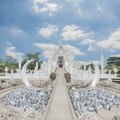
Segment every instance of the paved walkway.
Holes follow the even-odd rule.
[[[56,85],[56,89],[54,94],[53,99],[51,103],[50,110],[49,109],[48,114],[46,120],[73,120],[72,118],[71,111],[69,107],[69,104],[66,92],[65,80],[64,75],[64,69],[60,68],[58,69],[57,70],[57,77],[56,81],[57,79],[56,83],[57,81]]]

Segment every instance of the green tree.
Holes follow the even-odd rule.
[[[0,61],[0,73],[3,72],[4,72],[5,68],[5,63],[1,58]]]
[[[119,67],[120,67],[120,57],[112,56],[114,57],[109,57],[107,60],[107,66],[111,67],[113,64]]]
[[[107,67],[106,68],[110,70],[113,70],[115,68],[119,69],[118,70],[119,75],[120,73],[120,57],[114,56],[110,57],[107,59]]]
[[[5,66],[8,67],[9,71],[12,69],[15,70],[17,67],[18,69],[18,61],[17,63],[16,59],[12,58],[14,57],[8,56],[7,55],[6,60]]]
[[[32,62],[28,67],[28,69],[33,70],[34,70],[36,63],[37,61],[38,63],[38,68],[40,68],[42,61],[40,59],[40,52],[36,52],[38,53],[28,53],[22,63],[22,67],[27,61],[28,60],[34,59],[36,60]]]

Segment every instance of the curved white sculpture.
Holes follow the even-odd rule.
[[[95,87],[98,82],[99,82],[100,78],[100,69],[99,68],[94,62],[90,61],[90,64],[91,62],[94,66],[95,70],[95,76],[93,81],[91,85],[93,87]]]
[[[84,113],[81,117],[80,116],[81,120],[97,120],[97,119],[94,113],[88,112]]]
[[[27,63],[26,62],[22,68],[21,74],[22,76],[22,80],[26,86],[27,87],[28,87],[32,86],[27,78],[26,74],[26,70],[29,64],[35,60],[33,59],[29,60]]]
[[[38,70],[38,63],[37,61],[35,67],[34,71],[37,72]]]

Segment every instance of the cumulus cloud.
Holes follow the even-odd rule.
[[[61,8],[61,6],[55,3],[49,2],[49,0],[34,0],[33,7],[33,8],[36,13],[49,13],[47,14],[51,15],[56,12]]]
[[[96,44],[102,48],[106,49],[115,50],[120,50],[120,29],[117,30],[112,33],[111,34],[109,38],[105,40],[100,41]]]
[[[35,47],[39,48],[43,50],[43,55],[46,57],[52,57],[54,55],[55,51],[56,48],[57,50],[58,46],[54,44],[38,43],[35,43],[34,46],[37,46]],[[71,45],[66,44],[65,46],[64,44],[65,49],[66,49],[65,53],[68,53],[66,52],[70,53],[70,54],[75,56],[80,55],[84,55],[84,53],[82,52],[77,48]]]
[[[58,31],[58,27],[55,25],[50,24],[46,27],[41,28],[38,32],[41,36],[49,38],[51,35]]]
[[[35,43],[34,46],[43,50],[43,54],[42,52],[43,56],[44,56],[48,58],[53,56],[55,51],[55,49],[57,46],[57,45],[50,43],[52,44],[44,43]]]
[[[75,25],[68,25],[63,28],[63,32],[61,34],[61,38],[62,36],[63,40],[67,41],[70,40],[76,40],[82,38],[90,36],[89,35],[89,33],[86,33],[81,30],[79,26]]]
[[[4,33],[9,33],[10,35],[17,36],[25,35],[26,33],[20,28],[16,26],[5,26],[1,28],[0,27],[0,31],[2,28],[2,31],[6,32]]]
[[[11,45],[7,47],[6,50],[6,55],[9,56],[10,56],[15,59],[18,59],[18,57],[24,55],[23,53],[16,51],[16,47],[15,47]]]
[[[87,45],[91,45],[95,43],[95,40],[93,40],[88,38],[83,40],[82,39],[81,44]]]
[[[33,45],[35,46],[37,46],[35,47],[45,50],[43,49],[54,50],[56,49],[54,48],[58,46],[56,45],[51,43],[51,44],[42,43],[38,43],[38,42]]]
[[[83,39],[80,43],[80,44],[87,45],[88,45],[88,51],[92,52],[95,51],[95,45],[96,41],[89,38],[85,39]]]
[[[84,55],[84,54],[81,50],[80,52],[80,48],[79,50],[78,48],[71,45],[66,44],[65,46],[66,50],[67,51],[71,53],[71,54],[76,56],[79,55]]]

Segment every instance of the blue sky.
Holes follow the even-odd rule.
[[[99,60],[102,52],[106,58],[111,55],[120,55],[120,1],[118,0],[0,0],[0,58],[4,59],[6,55],[10,55],[15,58],[18,58],[19,54],[24,56],[27,53],[32,52],[36,52],[40,51],[42,56],[42,57],[46,58],[53,54],[55,47],[60,42],[60,38],[66,46],[71,49],[71,50],[76,56],[76,60],[83,60],[88,61],[86,60],[92,59]]]

